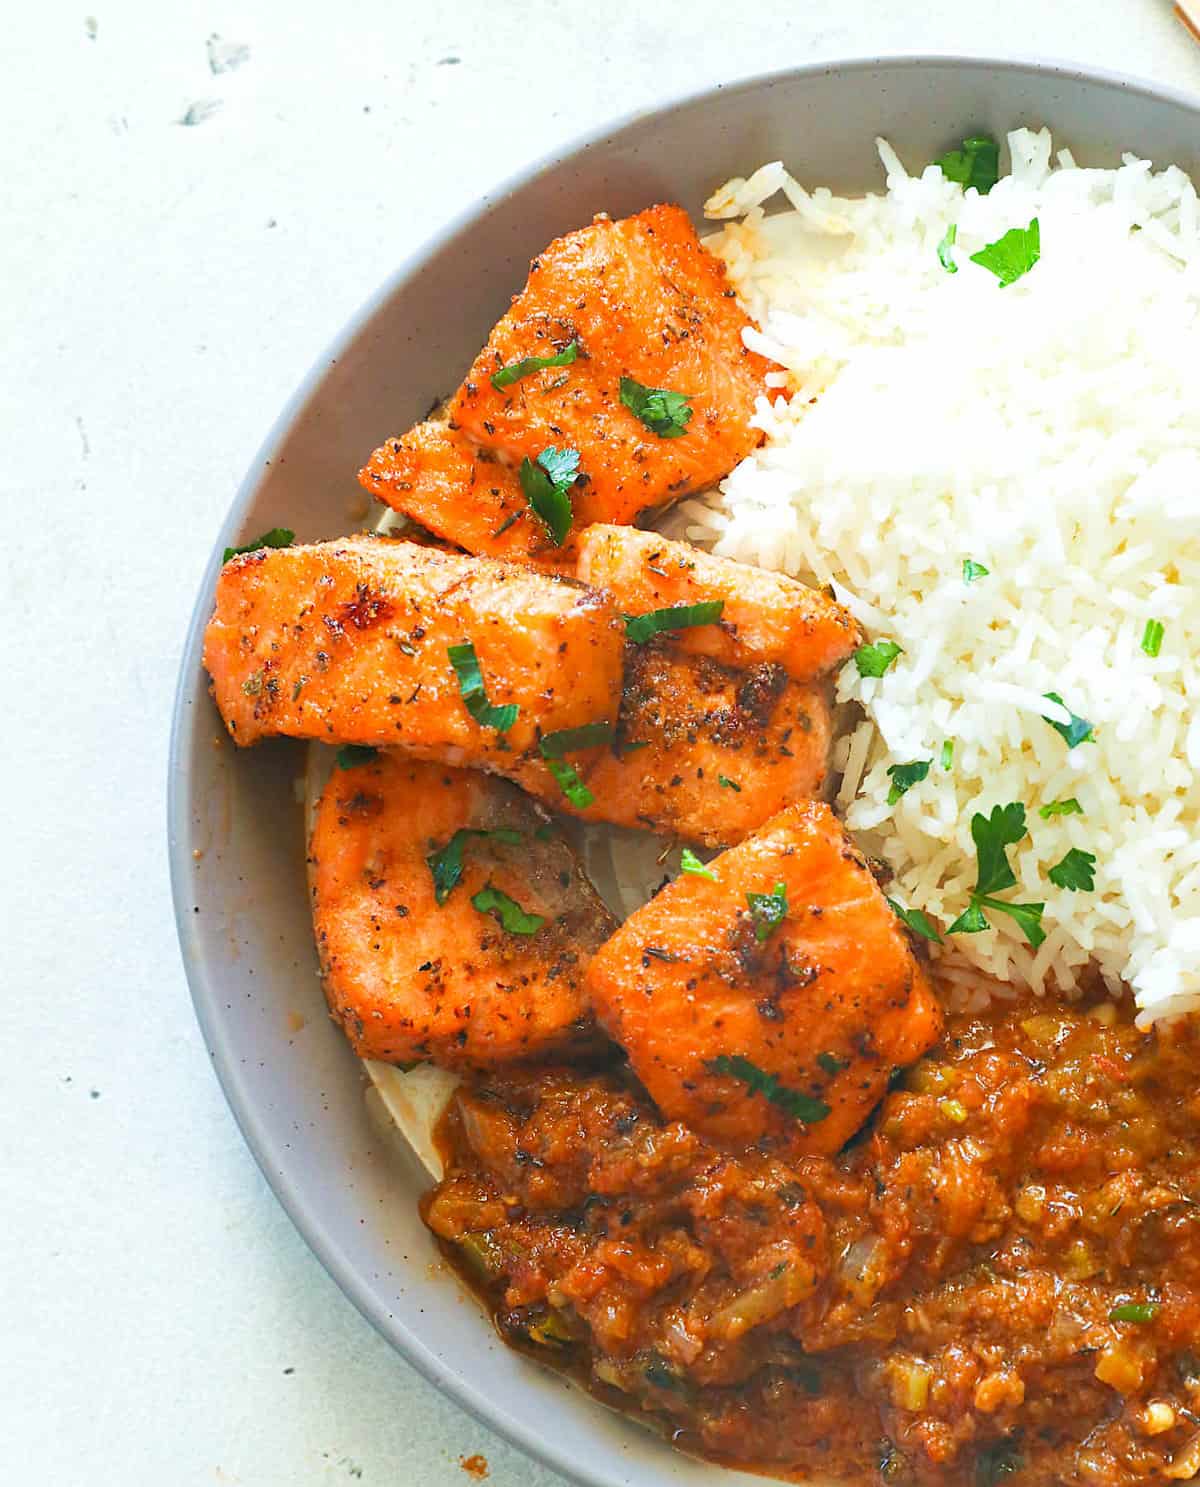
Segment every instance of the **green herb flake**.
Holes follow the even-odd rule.
[[[988,817],[976,812],[972,817],[971,830],[977,853],[978,865],[976,886],[967,908],[947,929],[946,934],[977,933],[990,927],[985,910],[1006,915],[1020,926],[1029,944],[1035,948],[1046,939],[1041,923],[1045,905],[1041,903],[1015,904],[993,897],[996,893],[1015,886],[1017,881],[1007,858],[1007,849],[1022,840],[1027,834],[1025,807],[1020,802],[994,806]]]
[[[533,460],[524,457],[519,468],[519,480],[529,506],[544,523],[556,545],[562,546],[572,526],[573,511],[569,490],[579,475],[579,452],[571,448],[558,449],[549,445]]]
[[[1046,935],[1041,926],[1045,905],[1041,903],[1030,903],[1018,904],[985,896],[977,899],[976,903],[988,911],[1002,913],[1014,921],[1023,932],[1030,947],[1036,948],[1044,942]]]
[[[564,760],[551,757],[545,759],[546,766],[558,784],[564,795],[576,809],[586,809],[594,803],[595,797],[582,780],[575,768]]]
[[[819,1052],[816,1056],[816,1062],[823,1071],[832,1076],[847,1069],[850,1065],[849,1060],[842,1059],[830,1052]]]
[[[892,781],[887,798],[888,806],[894,806],[913,786],[922,781],[928,776],[932,761],[926,760],[890,766],[886,772]]]
[[[1146,623],[1140,644],[1142,650],[1148,657],[1155,658],[1159,656],[1165,632],[1165,627],[1161,622],[1155,619],[1150,619]]]
[[[353,744],[346,744],[337,749],[335,757],[336,767],[342,770],[347,770],[368,763],[376,757],[378,750],[372,746]]]
[[[472,718],[482,726],[490,727],[501,733],[507,732],[514,724],[519,714],[519,708],[515,703],[496,707],[488,701],[486,689],[474,645],[470,640],[446,647],[448,656],[457,678],[462,699]]]
[[[983,577],[989,576],[990,570],[985,566],[970,558],[964,558],[962,564],[962,570],[963,582],[968,585]]]
[[[784,920],[789,908],[785,884],[779,881],[770,894],[747,893],[746,897],[753,923],[756,940],[761,943],[765,942]]]
[[[964,139],[960,149],[948,152],[934,162],[948,180],[958,183],[966,189],[973,187],[982,195],[988,194],[999,178],[999,144],[994,138],[984,135],[976,135]]]
[[[1044,719],[1051,727],[1063,737],[1069,748],[1073,748],[1093,737],[1093,725],[1085,719],[1075,715],[1057,692],[1048,692],[1042,696],[1067,710],[1070,721],[1066,725],[1049,718]]]
[[[433,878],[436,903],[441,906],[461,879],[463,868],[463,855],[466,844],[473,839],[487,839],[499,841],[508,845],[520,845],[523,840],[522,832],[512,828],[499,828],[488,830],[460,828],[442,848],[428,856],[426,860]]]
[[[941,767],[944,772],[948,772],[952,769],[954,756],[955,743],[953,739],[944,740],[941,750],[940,759]]]
[[[490,382],[496,390],[503,390],[521,379],[541,370],[569,366],[576,361],[579,349],[577,340],[572,340],[561,352],[547,356],[528,356],[507,364],[491,375]]]
[[[1000,913],[1012,919],[1022,930],[1031,947],[1036,948],[1042,944],[1046,937],[1041,922],[1045,907],[1044,903],[1013,903],[985,895],[973,895],[968,907],[947,930],[947,934],[980,932],[990,927],[984,911]]]
[[[1001,288],[1007,287],[1022,277],[1037,263],[1040,257],[1040,226],[1036,216],[1026,228],[1012,228],[1000,238],[971,256],[971,261],[982,266],[997,277]]]
[[[620,400],[646,427],[663,439],[683,436],[694,412],[686,396],[671,390],[646,387],[629,377],[621,376],[619,387]]]
[[[1071,797],[1054,801],[1041,806],[1037,812],[1044,821],[1059,816],[1064,816],[1078,814],[1085,814],[1077,798]]]
[[[253,553],[266,548],[278,549],[288,547],[294,542],[295,534],[291,529],[276,527],[264,533],[255,540],[245,545],[225,548],[223,553],[222,564],[228,563],[232,557]]]
[[[624,617],[627,639],[636,644],[643,644],[659,633],[698,627],[714,623],[720,619],[724,608],[724,600],[701,602],[689,605],[677,605],[652,611],[641,615]]]
[[[902,652],[902,648],[893,641],[883,640],[862,646],[854,654],[854,661],[861,676],[865,678],[882,677],[889,669]]]
[[[687,874],[703,878],[716,883],[718,878],[708,865],[701,861],[690,848],[684,847],[681,853],[681,872]]]
[[[538,745],[544,759],[561,758],[568,753],[612,743],[615,737],[615,728],[607,722],[598,722],[545,734]]]
[[[709,1065],[713,1072],[732,1077],[745,1084],[750,1092],[760,1095],[803,1123],[812,1124],[822,1121],[830,1114],[830,1107],[824,1102],[800,1091],[793,1090],[781,1084],[777,1077],[766,1072],[742,1055],[718,1055]]]
[[[489,883],[481,890],[472,896],[471,905],[479,912],[492,914],[507,933],[528,936],[535,934],[546,921],[544,916],[528,913],[509,896]]]
[[[957,223],[951,223],[948,227],[944,236],[937,247],[937,254],[940,264],[947,273],[955,274],[959,271],[951,251],[956,242],[957,232]]]
[[[975,933],[987,930],[990,926],[977,900],[973,898],[968,906],[946,930],[946,934]]]
[[[1136,1303],[1119,1304],[1109,1312],[1109,1321],[1116,1323],[1128,1323],[1145,1325],[1153,1322],[1160,1309],[1159,1304],[1154,1302]]]
[[[720,787],[732,790],[736,793],[741,793],[742,788],[737,782],[722,774],[718,774],[718,783]]]
[[[1072,847],[1062,859],[1048,870],[1047,877],[1055,886],[1068,891],[1094,891],[1094,867],[1097,859],[1094,854]]]
[[[924,938],[937,943],[941,943],[941,936],[933,922],[920,909],[906,908],[897,901],[889,897],[886,901],[895,914],[908,928]]]
[[[975,896],[987,895],[1016,886],[1016,878],[1007,859],[1007,848],[1020,842],[1027,834],[1025,806],[1018,801],[1005,805],[994,805],[989,817],[977,812],[972,816],[971,833],[977,850],[978,868]]]

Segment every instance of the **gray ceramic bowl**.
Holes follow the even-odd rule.
[[[602,210],[619,216],[660,200],[678,200],[695,214],[714,185],[779,157],[802,179],[852,191],[881,187],[873,137],[885,134],[909,163],[932,158],[976,128],[1000,135],[1019,124],[1048,124],[1085,164],[1113,163],[1123,148],[1195,169],[1200,158],[1200,106],[1141,83],[1044,64],[937,58],[906,58],[823,65],[719,88],[642,115],[569,148],[472,207],[379,290],[299,387],[247,475],[215,544],[186,644],[171,742],[169,812],[171,868],[180,939],[195,1006],[218,1076],[250,1147],[281,1202],[325,1266],[362,1313],[432,1381],[509,1439],[578,1482],[607,1487],[762,1480],[691,1462],[499,1343],[480,1308],[460,1304],[453,1276],[430,1269],[435,1250],[415,1211],[423,1177],[414,1161],[407,1170],[367,1123],[361,1074],[341,1034],[323,1014],[305,894],[301,815],[292,786],[303,765],[302,746],[276,742],[241,753],[213,741],[222,732],[200,666],[202,633],[222,547],[276,525],[291,526],[303,540],[332,537],[362,524],[355,470],[382,437],[419,419],[434,399],[452,389],[544,243]],[[308,1019],[302,1031],[290,1030],[294,1011]]]

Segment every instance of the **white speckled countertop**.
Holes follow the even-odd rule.
[[[183,632],[214,532],[266,428],[318,352],[375,285],[436,226],[531,157],[604,118],[705,83],[814,59],[891,51],[1039,52],[1130,71],[1200,93],[1200,49],[1173,20],[1167,0],[744,0],[652,7],[639,0],[346,1],[330,7],[294,0],[57,0],[8,8],[0,123],[5,178],[0,239],[3,453],[5,677],[18,718],[5,729],[4,964],[0,1264],[5,1340],[0,1371],[0,1479],[41,1487],[374,1484],[469,1487],[459,1457],[483,1452],[496,1487],[550,1487],[555,1481],[442,1398],[379,1339],[325,1276],[267,1189],[233,1125],[192,1020],[171,917],[165,856],[164,783],[170,707]]]

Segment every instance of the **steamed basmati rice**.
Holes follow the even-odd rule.
[[[883,678],[863,678],[852,663],[840,674],[839,698],[866,713],[840,742],[841,804],[864,845],[895,868],[894,897],[947,927],[966,906],[976,878],[971,815],[1014,800],[1026,804],[1029,834],[1010,854],[1019,885],[1004,898],[1044,903],[1045,942],[1034,950],[1009,918],[935,948],[950,975],[969,987],[979,974],[1070,991],[1093,965],[1113,991],[1130,982],[1145,1020],[1200,1007],[1200,715],[1195,714],[1200,617],[1200,211],[1188,176],[1129,156],[1118,170],[1079,169],[1065,150],[1052,162],[1049,133],[1018,130],[1009,137],[1014,169],[985,197],[952,183],[932,164],[913,177],[881,140],[888,193],[850,201],[802,188],[777,162],[720,189],[707,209],[728,224],[710,240],[760,327],[745,338],[780,364],[778,397],[757,409],[767,440],[709,499],[686,508],[687,534],[724,554],[831,584],[875,638],[894,638],[904,652]],[[969,255],[1037,216],[1042,259],[1006,289]],[[1056,889],[1046,874],[1073,847],[1096,855],[1094,892]],[[1043,695],[1052,691],[1095,728],[1095,738],[1072,749],[1045,719],[1067,720]],[[928,776],[889,806],[890,765],[931,760]],[[1041,818],[1038,807],[1072,796],[1083,813]],[[1165,626],[1157,658],[1140,648],[1148,620]],[[942,267],[936,250],[955,222],[954,274]],[[988,575],[964,582],[964,559],[986,566]],[[789,209],[767,217],[763,204],[781,192]]]

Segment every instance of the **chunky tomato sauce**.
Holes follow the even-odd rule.
[[[777,1474],[900,1484],[1081,1483],[1114,1487],[1200,1475],[1200,1018],[1141,1033],[1124,1007],[1071,1007],[1025,1000],[950,1019],[942,1043],[901,1077],[864,1133],[835,1158],[790,1158],[780,1145],[721,1150],[678,1123],[666,1124],[622,1067],[591,1074],[560,1068],[479,1077],[460,1089],[442,1125],[448,1175],[426,1201],[425,1219],[454,1261],[488,1299],[503,1337],[573,1370],[606,1398],[658,1425],[683,1449]]]

